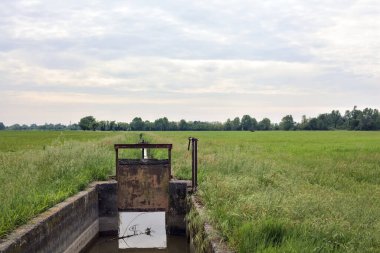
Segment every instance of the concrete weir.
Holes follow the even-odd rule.
[[[0,253],[43,252],[41,253],[62,252],[68,253],[75,252],[79,252],[85,248],[90,242],[100,234],[117,234],[118,230],[117,187],[117,182],[113,180],[102,182],[94,182],[85,190],[51,208],[37,217],[33,219],[27,224],[20,227],[4,239],[0,241]],[[176,180],[171,180],[169,184],[169,210],[167,214],[167,232],[173,234],[185,234],[186,229],[186,225],[184,220],[186,212],[186,201],[188,181]]]

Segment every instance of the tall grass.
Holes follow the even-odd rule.
[[[191,154],[187,149],[187,137],[194,136],[199,138],[199,188],[198,194],[207,208],[207,217],[222,233],[230,246],[240,252],[380,252],[380,132],[358,132],[337,131],[331,132],[149,132],[144,134],[151,143],[173,143],[173,172],[176,177],[189,179],[191,175]],[[96,137],[85,137],[79,142],[59,136],[52,143],[50,137],[47,144],[40,143],[25,149],[7,150],[0,155],[0,237],[37,214],[82,189],[93,180],[105,179],[108,175],[114,173],[114,158],[113,143],[120,142],[135,143],[138,139],[138,133],[117,133],[106,138]],[[152,152],[155,158],[164,158],[168,154],[163,150],[157,150]],[[127,158],[137,154],[137,150],[121,154]]]
[[[190,178],[190,168],[191,154],[187,150],[187,136],[199,137],[199,194],[208,210],[208,218],[222,233],[230,246],[241,252],[380,252],[380,132],[354,132],[339,131],[335,132],[208,132],[149,133],[158,142],[174,143],[173,165],[174,175],[183,178]]]
[[[121,134],[116,132],[82,131],[41,131],[37,130],[27,131],[0,131],[0,152],[14,152],[19,151],[44,149],[48,146],[54,145],[56,146],[61,144],[67,141],[83,141],[98,140],[102,138],[115,136]]]
[[[114,174],[114,153],[113,144],[118,142],[122,143],[129,142],[136,142],[137,138],[137,134],[132,134],[118,133],[110,137],[95,139],[93,137],[91,141],[77,141],[69,140],[63,142],[59,139],[41,149],[31,149],[21,150],[14,152],[0,152],[0,237],[2,237],[18,226],[25,223],[30,219],[50,207],[83,189],[92,181],[106,179],[110,174]]]

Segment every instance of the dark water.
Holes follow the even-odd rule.
[[[115,236],[111,237],[107,236],[108,237],[99,237],[85,253],[113,253],[120,252],[143,253],[188,253],[190,252],[186,237],[182,236],[167,236],[167,247],[163,249],[157,249],[153,248],[147,249],[137,249],[131,248],[123,249],[119,249],[119,243],[117,239],[115,241]]]
[[[100,237],[84,252],[91,253],[132,252],[136,252],[143,253],[147,252],[176,253],[185,253],[190,252],[186,237],[176,236],[168,236],[166,233],[165,212],[119,212],[119,227],[118,236],[106,237]]]

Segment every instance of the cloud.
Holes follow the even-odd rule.
[[[324,46],[314,49],[314,54],[320,57],[321,61],[328,63],[352,73],[360,75],[368,75],[380,80],[380,54],[378,53],[380,49],[380,21],[379,17],[380,11],[380,6],[377,1],[369,0],[362,0],[356,2],[342,13],[334,18],[333,25],[323,28],[313,36],[319,37]]]
[[[61,64],[56,62],[54,67],[46,65],[45,61],[40,61],[35,58],[31,60],[17,53],[0,54],[1,61],[0,65],[3,70],[3,80],[0,84],[6,85],[11,79],[14,85],[27,86],[32,83],[34,86],[49,87],[59,86],[68,88],[73,87],[85,87],[89,89],[99,87],[109,88],[115,91],[141,91],[150,92],[161,91],[191,93],[268,93],[288,94],[292,90],[294,92],[303,90],[312,89],[313,79],[323,71],[319,66],[309,63],[302,63],[271,61],[225,60],[208,60],[176,59],[153,57],[133,57],[108,61],[92,60],[84,58],[80,59],[75,55],[56,55],[54,60],[60,60]],[[77,61],[77,69],[61,67],[67,62],[72,64]],[[24,57],[24,61],[19,59]]]
[[[128,105],[135,104],[148,105],[146,104],[155,105],[169,105],[184,104],[189,103],[189,100],[183,99],[166,99],[164,100],[151,98],[147,99],[135,98],[126,96],[118,95],[119,96],[111,95],[104,95],[83,93],[65,92],[43,92],[25,91],[23,92],[6,92],[2,94],[8,97],[12,97],[16,101],[27,101],[27,103],[36,103],[44,105],[58,104],[67,105],[67,104],[74,105],[72,104],[80,105],[84,104],[101,105]]]
[[[376,94],[380,94],[380,60],[379,55],[380,5],[374,0],[303,1],[299,0],[259,1],[242,0],[238,1],[125,1],[71,0],[60,2],[43,0],[25,1],[3,0],[0,12],[0,82],[2,100],[0,105],[7,108],[7,113],[0,111],[0,120],[12,122],[22,122],[25,104],[31,104],[29,114],[35,114],[30,110],[47,111],[53,108],[68,119],[74,116],[65,107],[88,114],[100,112],[111,119],[117,116],[117,105],[135,109],[124,114],[154,117],[155,110],[176,118],[220,120],[237,115],[248,113],[279,119],[281,113],[313,114],[331,108],[350,108],[354,105],[380,107]],[[43,116],[57,119],[51,113]],[[74,105],[82,107],[73,109]]]

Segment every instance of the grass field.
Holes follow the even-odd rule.
[[[186,178],[190,176],[188,166],[191,153],[187,151],[187,137],[192,134],[199,138],[200,195],[209,211],[208,216],[223,234],[231,246],[241,252],[380,252],[380,132],[354,132],[337,131],[333,132],[242,132],[154,133],[148,134],[158,142],[174,142],[174,163],[175,175]]]
[[[70,141],[82,141],[98,140],[105,137],[109,137],[117,135],[120,135],[120,133],[110,132],[101,132],[89,131],[85,132],[81,131],[0,131],[0,152],[14,152],[19,151],[44,149],[48,146],[59,146],[65,142]]]
[[[14,132],[8,131],[0,131],[0,239],[16,227],[27,222],[31,218],[86,187],[91,181],[106,179],[108,175],[112,174],[114,169],[114,155],[113,142],[134,142],[138,140],[137,134],[129,134],[117,132],[86,132],[22,131]]]
[[[336,131],[332,132],[149,132],[144,135],[152,142],[173,143],[173,173],[180,178],[189,178],[191,154],[187,149],[187,136],[199,137],[199,194],[208,210],[207,216],[223,234],[230,246],[241,252],[380,252],[380,132],[357,132]],[[30,138],[31,146],[12,148],[1,138],[8,132],[0,132],[0,214],[0,237],[16,226],[24,223],[33,216],[81,189],[91,181],[104,178],[113,172],[114,160],[112,144],[116,142],[136,142],[139,133],[111,133],[57,132],[18,132],[11,134],[17,144],[17,138]],[[164,157],[166,153],[155,151],[154,157]],[[51,134],[44,142],[40,140]]]

